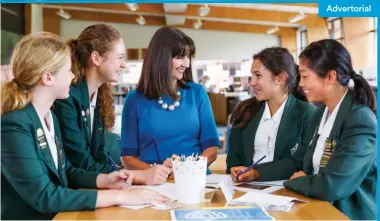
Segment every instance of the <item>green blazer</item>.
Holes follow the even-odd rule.
[[[260,180],[263,181],[272,180],[276,177],[282,176],[288,178],[293,174],[285,174],[278,170],[281,166],[280,160],[286,159],[290,160],[290,157],[301,144],[302,139],[304,132],[309,124],[311,116],[314,111],[314,106],[306,102],[300,101],[290,94],[286,103],[277,134],[276,139],[274,157],[272,162],[260,164],[256,167],[260,175]],[[227,173],[230,173],[230,168],[236,166],[250,166],[253,162],[255,135],[265,108],[265,102],[260,102],[260,108],[257,113],[254,114],[248,124],[243,128],[232,128],[229,140],[229,144],[230,148],[227,157]]]
[[[353,101],[352,92],[348,92],[342,102],[329,137],[336,142],[325,167],[321,167],[318,174],[313,175],[313,164],[312,160],[318,138],[318,134],[314,135],[318,128],[325,108],[321,107],[316,113],[309,128],[306,133],[303,147],[306,152],[303,162],[302,169],[308,176],[301,177],[285,182],[284,185],[286,188],[310,197],[314,197],[331,202],[337,208],[350,218],[354,220],[369,219],[377,219],[377,155],[376,142],[377,120],[375,114],[368,108]]]
[[[88,171],[95,171],[104,173],[108,173],[115,170],[112,166],[112,162],[110,162],[108,149],[106,151],[104,136],[105,130],[102,117],[100,116],[99,109],[99,102],[97,102],[94,113],[93,132],[91,137],[91,131],[90,104],[88,88],[85,78],[70,86],[70,98],[63,100],[57,100],[54,104],[52,109],[55,113],[59,121],[62,134],[63,144],[66,155],[75,167],[82,168]]]
[[[59,163],[58,170],[56,168],[37,113],[32,104],[28,104],[25,108],[7,113],[1,117],[1,204],[2,202],[1,215],[1,219],[21,219],[25,220],[36,219],[52,219],[57,212],[65,211],[94,210],[96,205],[97,191],[91,190],[75,190],[70,188],[97,188],[96,183],[97,172],[86,172],[82,169],[74,168],[66,158],[64,152],[60,146],[57,146]],[[58,122],[53,113],[55,133],[57,143],[62,144]]]

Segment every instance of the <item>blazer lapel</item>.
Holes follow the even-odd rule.
[[[81,99],[82,109],[80,114],[81,114],[82,121],[86,136],[87,144],[90,145],[91,143],[91,126],[90,107],[89,92],[87,82],[85,77],[84,77],[78,82],[81,95]]]
[[[306,134],[303,143],[305,149],[306,147],[306,151],[305,156],[303,162],[303,170],[304,170],[306,174],[312,174],[313,168],[313,157],[314,153],[317,143],[319,137],[318,132],[319,126],[324,112],[325,106],[323,105],[315,111],[313,119]]]
[[[291,137],[295,130],[291,130],[290,131],[289,126],[293,125],[294,123],[293,119],[297,117],[298,115],[298,111],[296,107],[295,109],[296,102],[295,98],[291,93],[288,97],[287,104],[286,102],[285,106],[278,130],[276,138],[274,156],[273,160],[277,160],[280,156],[284,149],[287,145],[286,145]]]
[[[254,151],[255,136],[260,122],[262,116],[265,108],[264,102],[260,102],[261,104],[261,106],[258,112],[256,112],[254,117],[252,117],[252,118],[244,129],[243,133],[247,134],[246,135],[242,137],[247,137],[245,141],[244,140],[246,155],[248,163],[248,164],[252,164]]]
[[[103,120],[101,116],[100,115],[98,102],[97,100],[97,104],[94,113],[93,131],[92,134],[93,134],[92,139],[91,147],[93,154],[95,157],[100,146],[101,142],[103,138],[104,131]]]
[[[340,131],[338,131],[342,128],[341,126],[343,122],[348,114],[349,111],[352,104],[352,93],[349,91],[347,91],[347,93],[340,106],[333,125],[329,138],[336,139]]]
[[[47,166],[53,173],[58,179],[60,182],[60,178],[58,174],[58,171],[55,166],[53,158],[51,154],[50,148],[48,142],[38,115],[33,105],[30,102],[26,108],[26,112],[29,117],[31,118],[34,123],[36,130],[35,136],[37,141],[37,148],[39,148],[41,152],[43,157],[42,157],[44,162]]]
[[[66,175],[66,167],[65,163],[66,159],[64,152],[62,143],[60,130],[58,122],[55,117],[53,117],[54,121],[55,135],[55,142],[57,147],[58,157],[58,172],[60,176],[61,180],[61,183],[63,187],[68,187],[68,183]]]

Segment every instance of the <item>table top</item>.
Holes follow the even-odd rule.
[[[348,218],[328,202],[309,198],[299,194],[283,189],[281,189],[273,193],[277,195],[295,197],[299,199],[309,201],[306,203],[296,202],[292,207],[290,212],[269,212],[269,214],[277,220],[327,220],[325,219],[334,220],[348,220]],[[149,208],[146,208],[138,210],[134,210],[113,206],[114,207],[102,208],[91,211],[65,212],[58,213],[53,220],[171,220],[170,211],[160,211]],[[222,196],[222,191],[218,189],[217,196],[213,202],[207,202],[180,208],[177,209],[198,209],[212,207],[223,207],[225,204],[225,200]],[[236,191],[234,197],[235,198],[242,196],[245,192]],[[206,194],[206,198],[210,198],[213,194],[211,193]]]

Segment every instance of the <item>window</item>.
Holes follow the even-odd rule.
[[[333,18],[335,19],[328,20],[328,29],[330,37],[330,38],[334,39],[343,44],[344,44],[344,36],[342,24],[342,19],[340,18]]]
[[[241,63],[239,62],[231,62],[227,63],[224,63],[223,62],[222,67],[224,71],[229,71],[229,76],[234,76],[236,75],[236,71],[240,71],[241,69]]]
[[[377,18],[373,18],[375,17],[369,19],[370,24],[369,25],[370,27],[369,32],[370,38],[369,43],[369,47],[373,49],[371,51],[370,49],[370,54],[371,64],[376,64],[377,62]]]
[[[303,30],[300,32],[301,46],[301,52],[306,48],[307,44],[307,30]]]

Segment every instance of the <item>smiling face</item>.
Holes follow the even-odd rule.
[[[326,96],[326,92],[328,91],[328,84],[326,83],[326,79],[319,77],[317,73],[313,70],[308,67],[308,64],[306,59],[302,58],[301,57],[299,65],[300,77],[300,81],[299,85],[303,90],[309,102],[322,102],[324,101]]]
[[[177,80],[181,80],[183,78],[185,70],[189,67],[190,63],[190,59],[189,56],[180,57],[176,56],[178,57],[173,58],[171,64],[171,71],[173,79]]]
[[[255,95],[257,100],[261,101],[265,100],[269,100],[276,95],[280,93],[284,93],[281,89],[280,78],[276,76],[273,75],[263,64],[259,59],[255,59],[252,64],[251,69],[252,76],[250,84],[253,86]]]
[[[107,82],[119,82],[121,73],[126,66],[126,64],[124,60],[125,56],[125,45],[123,40],[119,38],[119,41],[115,42],[113,48],[102,56],[101,55],[101,59],[99,67],[99,73],[103,79]]]

